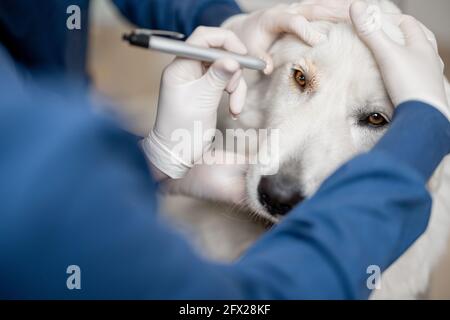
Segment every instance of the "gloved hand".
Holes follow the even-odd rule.
[[[215,134],[217,118],[217,110],[224,91],[230,92],[230,111],[233,115],[237,115],[241,112],[245,102],[247,87],[242,75],[239,63],[229,59],[221,59],[212,64],[206,71],[203,63],[189,59],[177,58],[165,69],[162,79],[156,123],[149,137],[143,141],[143,147],[151,163],[157,168],[168,176],[175,179],[183,177],[194,165],[210,147]],[[199,27],[186,42],[197,46],[222,48],[240,54],[247,54],[247,49],[232,31],[216,28]]]
[[[404,15],[383,15],[378,6],[369,6],[360,0],[351,5],[350,15],[354,25],[360,37],[372,51],[379,66],[388,92],[393,103],[397,106],[404,102],[411,100],[418,100],[429,104],[435,107],[450,119],[448,104],[444,83],[444,65],[438,53],[436,39],[432,33],[413,17]],[[384,23],[391,23],[398,24],[405,37],[405,45],[393,41],[383,30]]]
[[[271,57],[267,52],[275,40],[283,33],[290,33],[296,35],[305,42],[312,46],[326,39],[326,35],[322,33],[311,25],[309,21],[316,20],[338,21],[349,20],[348,14],[350,5],[353,0],[323,0],[317,3],[317,0],[311,2],[307,1],[288,5],[280,5],[267,9],[254,12],[250,14],[242,14],[230,18],[223,23],[222,27],[232,30],[242,41],[247,46],[250,55],[263,59],[267,65],[265,73],[270,74],[273,70],[273,62]]]

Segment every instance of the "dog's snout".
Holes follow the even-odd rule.
[[[303,201],[305,197],[303,195],[295,180],[288,176],[281,174],[270,176],[263,176],[260,181],[258,187],[258,197],[260,202],[270,214],[274,216],[287,214],[294,206]]]

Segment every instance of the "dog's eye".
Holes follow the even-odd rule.
[[[306,77],[303,71],[301,70],[295,69],[294,72],[294,78],[295,80],[302,89],[303,89],[306,87],[307,83]]]
[[[375,113],[371,114],[364,119],[363,118],[363,123],[364,123],[370,126],[378,128],[378,127],[382,127],[388,124],[389,122],[383,114],[379,113]]]

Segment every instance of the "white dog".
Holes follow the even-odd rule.
[[[296,205],[314,194],[322,182],[342,164],[359,153],[369,150],[385,134],[393,115],[394,108],[387,95],[378,69],[372,55],[359,39],[349,24],[335,24],[317,21],[316,25],[328,32],[328,41],[313,48],[309,47],[293,36],[286,36],[276,42],[271,51],[276,66],[272,76],[250,75],[248,81],[250,90],[246,107],[238,122],[231,125],[246,128],[278,128],[280,133],[279,171],[276,175],[264,176],[260,165],[251,166],[247,173],[247,206],[252,214],[273,222],[278,221]],[[431,271],[446,248],[447,233],[450,225],[450,162],[447,158],[437,171],[430,184],[434,200],[434,205],[429,228],[404,255],[383,274],[380,289],[373,292],[372,298],[401,299],[417,298],[426,292]],[[209,208],[193,213],[175,216],[188,223],[182,228],[192,230],[192,235],[206,254],[211,257],[226,260],[234,259],[264,231],[264,227],[250,219],[243,218],[246,213],[222,215],[208,213]],[[389,1],[371,1],[379,5],[384,12],[400,13],[399,9]],[[190,184],[189,177],[184,181],[179,181],[171,186],[171,191],[187,190],[182,185]],[[401,34],[398,29],[385,30],[400,42]],[[219,170],[211,174],[220,175]],[[450,96],[449,85],[446,89]],[[411,131],[415,124],[411,122]],[[197,170],[209,170],[204,167]]]

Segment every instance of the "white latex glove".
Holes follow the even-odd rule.
[[[182,178],[194,165],[210,147],[215,134],[218,106],[224,91],[230,92],[230,111],[233,115],[237,115],[241,112],[245,102],[247,87],[242,75],[239,63],[229,59],[218,60],[205,71],[205,66],[201,62],[177,57],[165,70],[162,79],[156,120],[155,125],[149,137],[143,141],[143,147],[151,163],[158,169],[168,176],[175,179]],[[240,54],[247,54],[247,49],[233,32],[224,29],[216,28],[199,27],[186,42],[197,46],[222,48]],[[172,135],[182,131],[186,133],[186,139],[184,145],[180,145],[180,138]],[[192,150],[192,152],[178,152],[181,146],[186,150]],[[201,133],[197,126],[201,124]]]
[[[450,119],[450,117],[444,83],[444,65],[438,53],[436,40],[433,34],[414,18],[406,15],[384,16],[378,6],[373,5],[369,6],[360,0],[351,5],[350,15],[354,25],[360,37],[372,51],[379,66],[387,89],[391,99],[395,106],[410,100],[418,100],[430,104],[436,108]],[[398,24],[405,37],[405,46],[394,42],[383,30],[383,23],[391,23]]]
[[[308,1],[287,5],[283,4],[267,9],[254,12],[250,14],[243,14],[231,17],[223,23],[222,27],[232,30],[242,41],[247,46],[250,55],[263,59],[266,63],[267,67],[264,73],[269,74],[273,72],[273,62],[271,57],[267,52],[277,38],[283,33],[288,33],[296,35],[309,45],[313,46],[326,39],[326,35],[317,30],[309,21],[316,20],[325,20],[335,22],[349,19],[348,13],[350,5],[353,0],[323,0],[318,3],[315,1]]]

